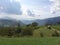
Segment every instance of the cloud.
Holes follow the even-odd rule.
[[[39,19],[39,17],[37,18],[38,17],[28,16],[28,15],[9,15],[7,14],[6,15],[4,14],[2,15],[2,14],[0,14],[0,19],[16,19],[16,20],[34,20],[34,19]],[[3,16],[4,15],[4,16]]]
[[[36,15],[34,14],[33,13],[31,10],[27,10],[27,15],[32,16]]]
[[[19,2],[12,0],[0,0],[0,14],[1,12],[11,14],[16,14],[21,15],[22,13],[20,2]]]
[[[50,0],[51,3],[52,1],[51,6],[50,12],[52,13],[56,13],[56,11],[60,11],[60,0]]]

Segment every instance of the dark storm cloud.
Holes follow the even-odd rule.
[[[16,1],[10,2],[10,0],[0,0],[0,12],[2,12],[10,14],[17,14],[21,15],[22,14],[20,2],[14,2]]]

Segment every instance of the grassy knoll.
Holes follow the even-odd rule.
[[[44,26],[42,27],[41,27],[33,32],[33,36],[36,37],[40,37],[40,33],[43,33],[44,37],[51,37],[53,32],[54,32],[52,29],[50,30],[46,28],[48,27]]]

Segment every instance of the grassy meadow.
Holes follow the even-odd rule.
[[[60,37],[56,38],[58,37],[54,37],[52,38],[53,37],[48,38],[44,37],[46,38],[28,38],[24,37],[26,38],[0,38],[0,45],[60,45]]]

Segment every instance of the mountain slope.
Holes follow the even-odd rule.
[[[25,24],[31,24],[32,22],[36,22],[40,25],[45,25],[46,23],[51,24],[55,24],[60,21],[60,17],[51,17],[53,18],[42,19],[30,20],[23,20],[21,21]]]
[[[18,22],[21,26],[24,25],[21,21],[19,21],[12,19],[0,19],[0,26],[12,26],[10,27],[15,26],[19,25],[18,24]]]
[[[30,24],[34,22],[37,22],[40,26],[44,25],[48,23],[49,24],[57,24],[57,22],[60,22],[60,17],[54,17],[52,18],[42,19],[30,20],[21,20],[9,19],[11,18],[7,19],[0,19],[0,26],[6,25],[6,26],[10,25],[8,26],[15,26],[19,23],[21,26],[24,25]]]

